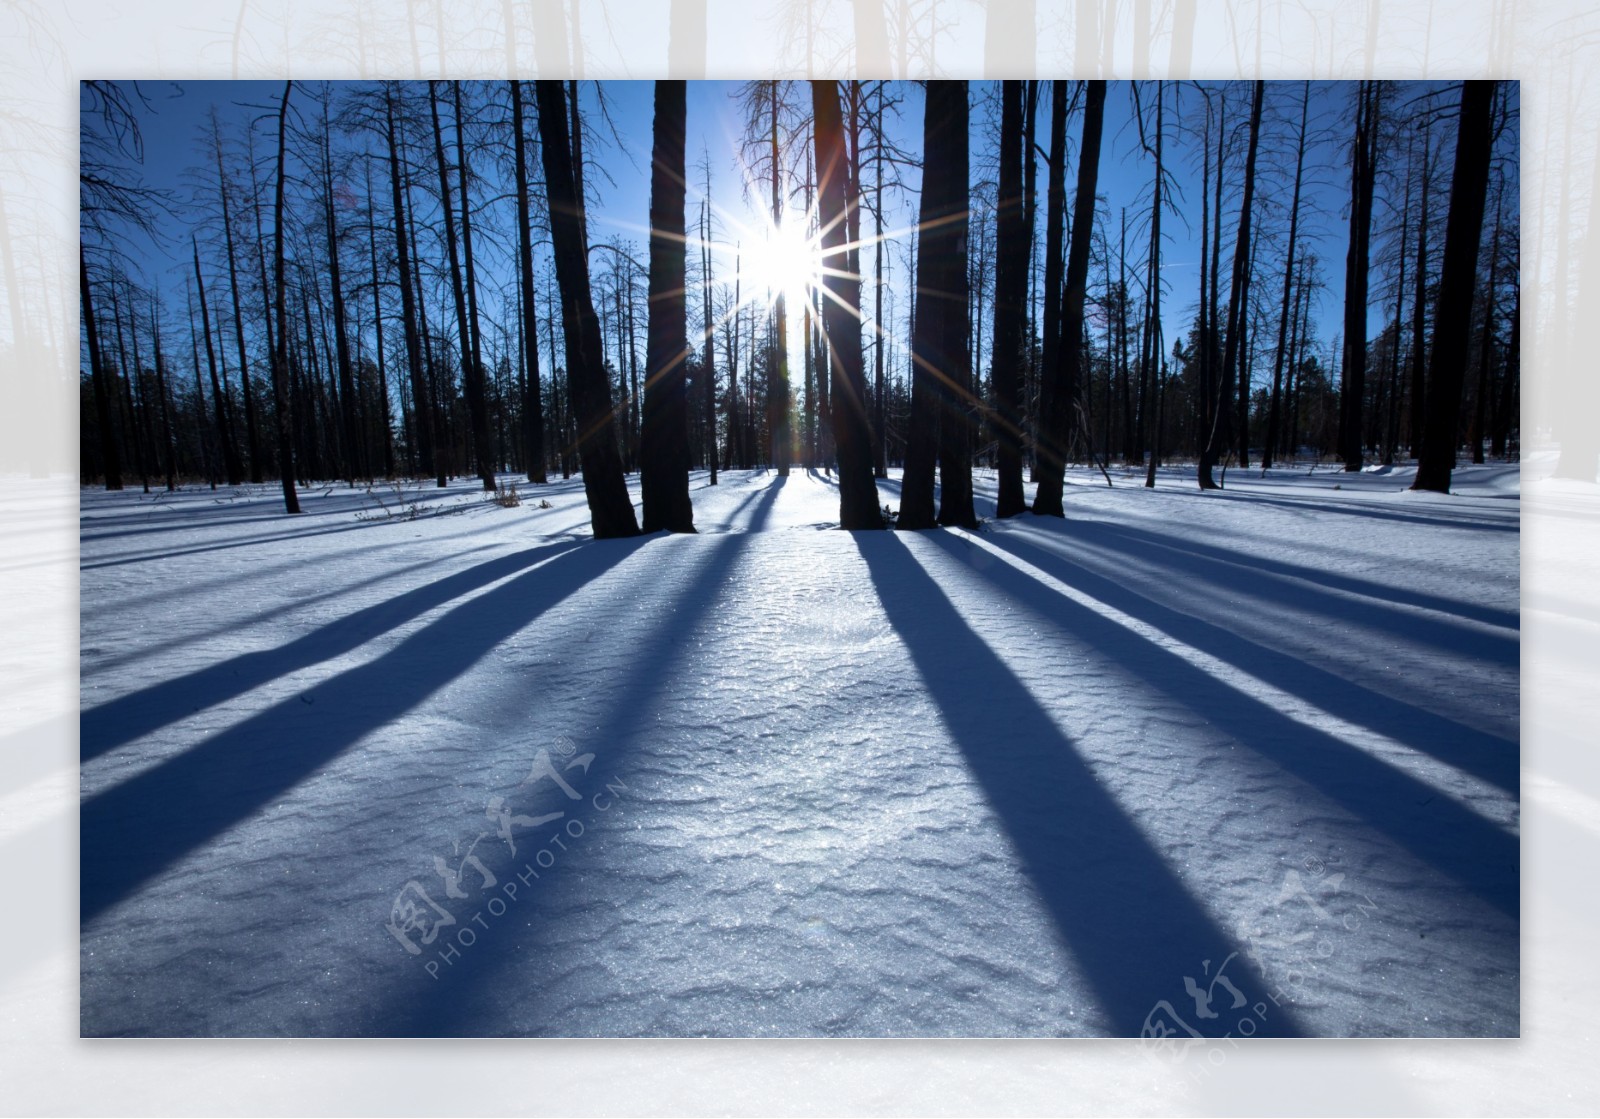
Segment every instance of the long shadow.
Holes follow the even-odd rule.
[[[325,601],[342,599],[360,590],[394,580],[437,565],[446,557],[434,557],[387,570],[356,581],[335,586],[319,593],[260,610],[240,618],[231,618],[216,625],[179,634],[164,640],[146,643],[122,653],[96,659],[91,667],[97,675],[127,663],[170,649],[193,644],[225,633],[236,633],[246,628]],[[488,549],[493,545],[480,545],[456,554],[460,558]],[[80,644],[80,658],[86,657],[92,647]],[[80,633],[84,630],[80,614]]]
[[[262,508],[251,514],[225,517],[203,517],[199,511],[171,508],[160,510],[161,516],[152,516],[149,511],[139,518],[137,528],[117,523],[117,517],[90,516],[86,523],[80,518],[80,540],[93,541],[192,530],[202,530],[240,524],[263,524],[281,520],[287,515],[280,511]],[[300,524],[319,517],[348,516],[360,511],[382,512],[372,505],[343,501],[335,505],[331,503],[305,509],[295,517]]]
[[[856,540],[888,618],[909,651],[922,681],[1020,856],[1040,898],[1083,968],[1116,1034],[1134,1037],[1159,1000],[1182,999],[1184,976],[1202,976],[1202,961],[1223,961],[1233,949],[1232,938],[1220,928],[1098,779],[1025,685],[961,617],[939,586],[894,534],[857,534]],[[1252,1003],[1272,989],[1241,954],[1227,966],[1233,981]],[[1279,1037],[1303,1033],[1287,1009],[1274,1007],[1259,1031]],[[945,532],[929,532],[924,537],[943,542]]]
[[[1297,500],[1292,498],[1271,497],[1258,493],[1231,493],[1224,491],[1208,491],[1207,499],[1279,506],[1306,513],[1327,512],[1345,516],[1410,523],[1472,531],[1483,530],[1518,533],[1521,527],[1514,519],[1508,524],[1504,518],[1433,517],[1354,505],[1349,503],[1320,499]]]
[[[521,551],[490,560],[358,610],[277,648],[243,654],[180,677],[170,679],[89,709],[81,714],[80,760],[87,761],[210,706],[226,702],[262,684],[352,651],[372,638],[397,627],[442,604],[580,546],[577,541],[566,541]]]
[[[617,691],[627,702],[612,705],[603,723],[576,743],[577,752],[595,752],[592,774],[596,783],[607,775],[631,781],[626,761],[642,733],[655,726],[656,707],[678,661],[698,648],[695,637],[698,621],[710,611],[752,534],[762,530],[787,479],[773,475],[730,513],[730,524],[750,505],[755,506],[742,528],[699,538],[707,554],[651,630],[631,645],[632,672],[627,680],[618,682]],[[518,902],[519,919],[529,922],[526,933],[508,927],[482,939],[448,967],[448,983],[429,978],[415,961],[394,957],[398,977],[359,1033],[387,1036],[435,1036],[482,1035],[485,1029],[475,995],[494,986],[518,953],[542,942],[550,892],[564,888],[562,874],[545,871],[529,899]],[[501,881],[512,881],[527,859],[513,859],[501,847],[484,861]],[[528,1019],[538,1018],[535,1007],[525,1008]]]
[[[1158,603],[1037,542],[1008,534],[991,538],[995,546],[1033,564],[1115,608],[1157,628],[1180,641],[1294,695],[1301,696],[1342,719],[1391,738],[1515,794],[1519,787],[1519,755],[1517,742],[1473,728],[1356,683],[1295,656],[1267,647],[1211,622]],[[1468,652],[1473,635],[1464,635],[1457,649]]]
[[[1276,764],[1493,907],[1516,920],[1519,912],[1519,840],[1425,783],[1328,734],[1296,722],[1267,705],[1198,668],[1168,650],[1057,593],[1006,563],[990,563],[980,569],[971,562],[976,549],[943,533],[929,533],[928,540],[1025,607],[1052,620],[1148,686],[1175,699],[1261,757]],[[1112,606],[1140,606],[1101,579],[1083,587]],[[1180,619],[1163,617],[1171,625]]]
[[[164,560],[286,540],[296,540],[369,528],[388,522],[382,521],[356,521],[352,523],[311,530],[292,530],[274,534],[234,539],[221,543],[174,550],[148,553],[131,556],[80,564],[80,571],[90,570]]]
[[[1447,654],[1464,654],[1510,667],[1520,662],[1519,638],[1503,633],[1489,633],[1462,625],[1452,619],[1415,615],[1377,602],[1341,597],[1323,588],[1303,585],[1297,576],[1258,568],[1247,571],[1234,561],[1232,553],[1220,549],[1199,551],[1165,542],[1166,538],[1141,533],[1127,534],[1082,521],[1083,531],[1072,538],[1074,543],[1123,556],[1184,583],[1203,582],[1235,596],[1243,596],[1383,632],[1406,641],[1427,644]],[[1153,553],[1183,556],[1180,565]]]
[[[647,540],[591,541],[460,605],[371,662],[349,669],[306,694],[288,698],[170,759],[82,802],[80,816],[80,914],[86,923],[185,854],[242,821],[337,757],[362,737],[407,713],[468,669],[499,642],[636,553]]]
[[[1136,528],[1093,521],[1073,521],[1073,540],[1086,539],[1135,555],[1143,555],[1146,546],[1186,554],[1212,562],[1219,569],[1249,567],[1280,579],[1314,583],[1330,589],[1398,604],[1418,607],[1512,630],[1520,628],[1520,618],[1517,612],[1497,609],[1432,594],[1384,585],[1373,581],[1252,555],[1242,550],[1230,550]],[[1343,600],[1338,613],[1346,612]],[[1407,626],[1414,619],[1406,616]]]

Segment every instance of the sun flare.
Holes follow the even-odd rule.
[[[765,291],[770,302],[781,296],[794,306],[804,302],[810,290],[818,284],[823,267],[820,247],[816,239],[808,235],[801,224],[784,224],[767,227],[765,240],[746,250],[748,255],[742,266],[745,282],[758,291]]]

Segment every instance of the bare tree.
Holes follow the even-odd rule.
[[[1254,86],[1249,132],[1249,140],[1238,232],[1235,241],[1221,384],[1216,403],[1215,420],[1199,461],[1199,484],[1201,489],[1219,489],[1212,475],[1213,470],[1229,443],[1227,428],[1228,405],[1236,375],[1240,376],[1243,360],[1241,336],[1250,278],[1251,224],[1257,153],[1265,82],[1257,81]]]
[[[825,262],[823,282],[828,297],[824,309],[824,332],[831,376],[830,405],[833,432],[838,448],[841,527],[847,530],[884,528],[872,468],[870,434],[867,418],[860,332],[860,279],[838,266],[845,251],[845,213],[856,201],[848,196],[854,185],[848,182],[844,137],[837,84],[831,80],[811,83],[822,247]]]
[[[995,410],[994,422],[998,465],[998,498],[996,516],[1004,518],[1026,511],[1022,474],[1021,392],[1023,376],[1023,333],[1026,316],[1029,230],[1025,226],[1023,170],[1024,81],[1005,81],[1002,90],[996,277],[995,284],[992,375]]]
[[[535,83],[541,149],[558,284],[561,291],[569,390],[578,434],[577,445],[594,534],[599,538],[637,535],[638,528],[617,448],[610,391],[602,363],[602,344],[590,288],[586,246],[584,210],[568,139],[565,93],[561,82],[540,80]]]
[[[641,480],[644,531],[694,532],[693,513],[689,490],[688,410],[685,362],[689,354],[687,334],[685,208],[686,87],[683,81],[656,81],[655,90],[654,142],[650,213],[648,338],[641,433]]]
[[[1060,318],[1059,358],[1053,371],[1047,365],[1041,385],[1041,413],[1039,443],[1039,480],[1032,509],[1036,515],[1064,516],[1063,500],[1064,472],[1070,425],[1075,415],[1076,394],[1083,363],[1084,341],[1084,310],[1106,92],[1105,81],[1087,82],[1084,121],[1070,243]]]
[[[287,115],[294,82],[286,80],[278,114],[278,143],[274,203],[274,301],[277,326],[273,368],[273,379],[278,449],[278,461],[286,512],[294,515],[300,512],[295,485],[295,460],[292,436],[292,418],[289,387],[288,322],[286,299],[284,210],[285,206]]]
[[[1471,316],[1493,138],[1492,108],[1497,82],[1467,81],[1462,83],[1455,159],[1438,296],[1433,317],[1433,338],[1429,369],[1423,443],[1413,489],[1448,493],[1456,456],[1463,375],[1470,344]]]

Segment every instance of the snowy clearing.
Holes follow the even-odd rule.
[[[1065,522],[1025,516],[970,532],[843,534],[828,476],[738,471],[692,479],[698,535],[592,541],[579,481],[522,487],[520,507],[484,502],[475,483],[311,489],[290,519],[273,487],[81,495],[81,1029],[87,1035],[1134,1035],[1168,1040],[1151,1051],[1169,1060],[1198,1035],[1503,1036],[1519,1034],[1519,493],[1514,465],[1460,469],[1452,496],[1405,492],[1409,473],[1230,472],[1224,492],[1198,493],[1191,472],[1166,472],[1153,493],[1130,474],[1070,473]],[[979,515],[993,514],[993,474],[978,472]]]

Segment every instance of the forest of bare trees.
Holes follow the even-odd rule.
[[[689,472],[736,468],[837,470],[846,527],[883,524],[871,477],[904,467],[900,527],[974,523],[972,471],[997,472],[1000,517],[1031,510],[1060,517],[1066,467],[1194,466],[1200,487],[1226,485],[1227,470],[1341,462],[1347,471],[1417,459],[1417,487],[1446,490],[1456,461],[1517,454],[1519,401],[1517,99],[1513,83],[880,82],[748,82],[720,94],[740,127],[738,167],[713,162],[683,83],[655,83],[651,136],[623,135],[610,82],[285,82],[272,100],[207,120],[181,190],[145,186],[141,131],[151,104],[135,83],[83,85],[81,477],[107,488],[281,482],[288,511],[308,484],[476,477],[486,491],[581,474],[597,536],[640,532],[625,478],[641,474],[643,530],[694,531]],[[759,224],[731,219],[733,189],[771,230],[798,230],[815,261],[808,285],[758,292]],[[648,183],[648,202],[622,224],[608,221],[623,174]],[[151,267],[161,250],[182,266]]]

